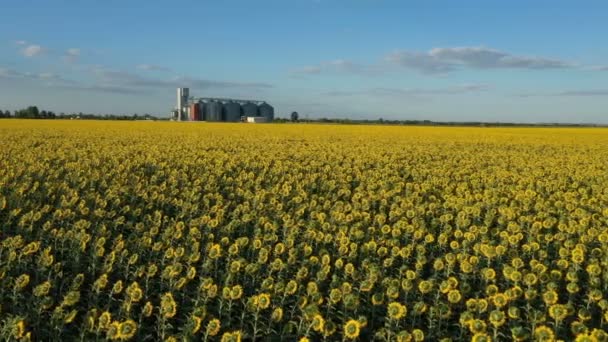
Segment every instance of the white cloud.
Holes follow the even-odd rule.
[[[66,51],[66,55],[71,56],[80,56],[81,52],[82,51],[78,48],[71,48]]]
[[[539,92],[535,93],[534,92],[524,93],[517,95],[520,97],[608,97],[608,89],[581,89],[577,90],[569,90],[551,93],[543,93]]]
[[[323,73],[342,73],[366,75],[373,75],[383,72],[383,67],[376,65],[368,65],[360,64],[344,59],[337,59],[335,60],[322,62],[316,65],[310,65],[295,69],[290,72],[291,76],[297,77],[307,75],[315,75]]]
[[[27,72],[21,72],[16,70],[4,68],[0,68],[0,80],[4,79],[17,80],[32,80],[40,82],[44,82],[43,85],[52,86],[56,85],[69,84],[75,84],[76,82],[72,80],[68,79],[56,74],[48,72],[37,73]]]
[[[449,87],[437,88],[399,88],[379,87],[358,91],[333,91],[325,93],[324,95],[336,97],[351,96],[377,96],[400,97],[420,96],[443,95],[453,95],[482,92],[490,90],[492,87],[486,84],[463,84]]]
[[[15,42],[17,45],[25,45],[28,43],[24,40],[19,40]]]
[[[68,62],[69,63],[73,63],[77,61],[81,54],[81,50],[78,48],[70,48],[66,50],[63,57],[64,61]]]
[[[375,75],[384,73],[391,69],[391,65],[413,70],[429,74],[445,74],[455,70],[466,68],[475,69],[525,69],[534,70],[547,69],[570,68],[576,65],[556,59],[541,57],[517,55],[502,51],[483,47],[440,47],[425,51],[411,51],[407,50],[397,51],[388,55],[384,59],[384,64],[358,64],[348,60],[340,59],[302,67],[291,71],[291,76],[317,75],[327,73],[344,73],[364,75]]]
[[[170,68],[158,65],[148,64],[141,64],[136,66],[136,68],[140,70],[151,71],[163,71],[168,72],[172,70]]]
[[[571,63],[555,59],[541,57],[516,55],[499,50],[482,47],[450,47],[446,48],[434,48],[426,52],[408,51],[398,51],[388,55],[385,59],[389,62],[406,68],[416,70],[425,73],[446,73],[461,68],[484,69],[528,69],[532,70],[566,68],[574,67]]]
[[[32,45],[28,45],[28,46],[21,50],[22,54],[26,57],[33,57],[42,54],[45,50],[44,48],[39,45],[33,44]]]

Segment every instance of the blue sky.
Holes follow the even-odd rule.
[[[608,46],[606,42],[608,1],[486,1],[280,0],[170,1],[107,0],[101,1],[23,1],[4,1],[0,18],[0,109],[16,109],[33,104],[59,112],[126,113],[149,113],[166,116],[175,104],[175,87],[188,86],[192,95],[266,100],[275,107],[278,116],[286,117],[292,110],[304,117],[331,117],[447,120],[451,121],[584,122],[608,123]]]

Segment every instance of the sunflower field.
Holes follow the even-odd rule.
[[[205,124],[201,123],[3,120],[0,125],[0,340],[33,341],[91,341],[114,340],[153,341],[529,341],[608,341],[608,129],[525,128],[457,128],[382,126]]]

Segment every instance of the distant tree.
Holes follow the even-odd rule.
[[[291,121],[293,122],[297,122],[299,118],[299,114],[295,111],[291,113]]]

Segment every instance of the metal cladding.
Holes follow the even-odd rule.
[[[241,107],[239,103],[233,101],[229,101],[225,103],[224,102],[223,108],[224,120],[228,122],[236,122],[240,121],[241,115]]]
[[[206,121],[207,119],[207,103],[204,101],[199,101],[198,104],[198,108],[200,109],[201,117],[201,121]]]
[[[193,121],[199,121],[201,120],[200,109],[199,104],[197,103],[192,103],[190,106],[190,120]]]
[[[254,117],[258,116],[258,107],[255,103],[249,102],[243,104],[242,107],[243,116],[250,117]]]
[[[222,121],[222,103],[218,101],[210,101],[205,104],[206,115],[206,121]]]
[[[179,121],[188,119],[188,115],[187,117],[186,112],[188,102],[189,92],[189,88],[177,88],[177,105],[178,117],[177,117]]]
[[[259,116],[266,118],[267,122],[269,122],[273,121],[274,117],[274,108],[270,105],[265,102],[264,102],[258,107],[259,112]]]

